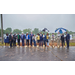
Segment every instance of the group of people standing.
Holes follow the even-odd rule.
[[[66,36],[65,38],[63,33],[61,36],[59,32],[55,38],[55,36],[53,32],[51,36],[47,33],[46,36],[44,32],[43,35],[40,31],[40,33],[36,33],[38,34],[36,35],[31,32],[31,34],[28,34],[28,31],[25,36],[22,32],[21,36],[18,32],[17,36],[16,34],[12,35],[12,32],[10,35],[6,34],[6,36],[4,40],[6,46],[6,43],[10,43],[10,46],[11,48],[13,43],[13,46],[16,46],[16,39],[19,47],[20,45],[21,40],[22,42],[22,46],[26,46],[24,45],[29,46],[29,45],[32,46],[34,42],[34,46],[43,46],[47,47],[45,46],[49,47],[50,40],[51,38],[52,43],[52,47],[54,44],[55,39],[57,39],[57,45],[60,46],[60,40],[62,43],[62,48],[65,44],[65,40],[66,40],[67,46],[68,49],[69,47],[69,43],[70,37],[69,33],[68,35],[66,31]]]

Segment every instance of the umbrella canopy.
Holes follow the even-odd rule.
[[[45,28],[41,31],[47,32],[45,31],[49,32],[50,31],[46,28]]]
[[[63,28],[59,28],[54,31],[57,33],[59,32],[61,34],[67,31],[67,30]]]

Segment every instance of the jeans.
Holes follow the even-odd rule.
[[[36,46],[36,42],[37,41],[33,40],[34,44],[34,46]]]
[[[46,48],[46,40],[43,40],[43,42]]]
[[[22,46],[24,46],[24,39],[22,39]]]
[[[13,40],[11,40],[10,43],[10,47],[12,47]]]
[[[43,41],[41,39],[40,44],[40,46],[43,46]]]
[[[67,42],[67,48],[69,48],[69,41],[67,39],[66,44]]]
[[[49,40],[48,38],[47,46],[49,46]]]

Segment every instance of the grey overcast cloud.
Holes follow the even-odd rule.
[[[13,29],[18,29],[22,30],[28,28],[34,29],[35,28],[39,28],[41,30],[44,28],[49,28],[47,29],[51,32],[55,32],[55,29],[58,28],[62,27],[69,30],[70,31],[74,31],[75,33],[75,14],[3,14],[3,28],[5,29],[9,27],[11,27]],[[0,22],[1,22],[1,18],[0,18]],[[1,27],[1,23],[0,24]],[[1,17],[1,14],[0,16]]]

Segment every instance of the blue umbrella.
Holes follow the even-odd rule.
[[[67,30],[63,28],[59,28],[54,31],[57,33],[59,32],[61,34],[67,31]]]

